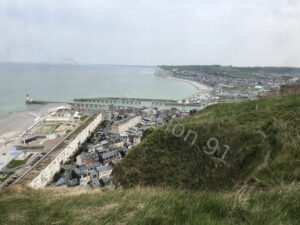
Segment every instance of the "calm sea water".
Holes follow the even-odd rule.
[[[191,95],[196,92],[196,88],[187,83],[155,76],[155,67],[114,66],[102,65],[87,65],[83,66],[73,65],[51,65],[29,64],[5,64],[3,62],[0,66],[0,116],[6,115],[10,112],[24,111],[38,106],[26,105],[25,102],[27,93],[36,100],[71,101],[75,98],[86,97],[127,97],[171,99],[179,99]]]

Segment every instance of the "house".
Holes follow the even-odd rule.
[[[79,185],[79,177],[74,170],[71,170],[67,172],[64,179],[67,186],[70,187],[76,186]]]
[[[247,93],[244,93],[240,94],[240,97],[243,98],[248,98],[249,96],[249,94]]]
[[[110,177],[106,176],[104,178],[103,176],[100,180],[100,183],[104,185],[101,187],[106,186],[110,184]]]
[[[116,158],[117,154],[116,156],[115,152],[111,151],[112,152],[108,152],[101,155],[103,156],[100,156],[100,161],[103,165],[104,164],[111,161]]]
[[[134,146],[140,143],[141,141],[141,137],[138,136],[134,136],[133,139],[133,144],[132,142],[133,146]]]
[[[102,186],[98,178],[94,178],[90,180],[90,184],[92,188],[94,188]]]
[[[107,140],[104,140],[100,142],[100,145],[104,148],[108,148],[109,146],[109,144]]]
[[[107,148],[97,148],[96,151],[98,154],[101,154],[109,152],[109,149]]]
[[[129,134],[129,138],[130,144],[131,142],[133,146],[134,146],[140,143],[141,139],[141,135],[137,134],[138,133],[134,133],[130,135]]]
[[[98,167],[96,168],[99,174],[99,178],[106,176],[110,176],[110,175],[112,171],[113,167],[112,165],[106,165],[108,166],[104,166]]]
[[[80,178],[80,186],[84,186],[88,185],[89,181],[90,181],[90,177],[88,176],[83,176],[81,177]]]
[[[122,148],[124,146],[124,142],[120,140],[117,141],[111,144],[111,148]]]
[[[78,178],[74,178],[74,179],[69,180],[66,182],[68,186],[68,187],[72,187],[80,185],[79,184],[79,179]]]
[[[64,178],[60,178],[55,184],[56,186],[61,187],[66,186],[65,179]]]
[[[93,153],[82,153],[76,157],[76,161],[78,165],[89,164],[99,162],[99,160],[98,153],[97,155],[94,151]]]
[[[94,170],[90,171],[90,178],[92,179],[100,177],[99,176],[99,174],[97,170]]]
[[[121,133],[120,138],[123,142],[127,142],[128,140],[128,134],[126,133]]]

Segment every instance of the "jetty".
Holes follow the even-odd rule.
[[[175,108],[188,111],[192,109],[202,109],[204,106],[200,104],[194,104],[184,103],[180,100],[162,99],[140,98],[134,98],[112,97],[108,97],[86,98],[76,98],[71,102],[48,101],[40,100],[35,100],[31,98],[27,97],[26,104],[48,104],[52,103],[61,104],[69,104],[76,108],[80,108],[88,110],[99,110],[103,106],[108,106],[112,105],[117,109],[140,108],[145,108],[151,107],[163,109],[168,109]]]

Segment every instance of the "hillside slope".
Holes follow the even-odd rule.
[[[180,225],[184,224],[211,225],[227,225],[232,224],[247,225],[251,224],[260,225],[298,225],[300,220],[300,196],[299,185],[290,185],[285,187],[277,188],[273,190],[260,192],[258,191],[250,191],[244,192],[243,189],[236,192],[229,193],[203,192],[191,192],[157,188],[140,188],[125,190],[104,191],[98,190],[92,190],[86,191],[75,189],[66,189],[48,188],[36,190],[13,187],[0,191],[0,224],[6,225],[13,224],[90,224],[140,224],[147,225],[176,224]]]
[[[113,171],[113,180],[117,187],[125,187],[115,190],[90,190],[50,188],[35,190],[16,185],[0,191],[0,224],[147,224],[161,224],[246,225],[296,225],[300,224],[300,96],[291,96],[289,90],[287,96],[274,96],[258,100],[231,104],[220,104],[211,106],[189,118],[172,122],[160,129],[155,129],[118,164]]]
[[[300,96],[273,96],[253,101],[247,101],[239,103],[221,104],[210,106],[191,117],[182,120],[174,121],[162,128],[156,130],[148,136],[136,147],[115,167],[112,174],[114,183],[118,187],[133,187],[137,185],[146,186],[166,186],[177,188],[195,190],[233,190],[246,183],[253,183],[258,186],[267,188],[300,180]]]

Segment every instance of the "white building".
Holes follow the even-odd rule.
[[[127,118],[121,121],[116,122],[111,126],[112,133],[120,134],[126,131],[130,128],[135,126],[137,124],[141,122],[142,118],[141,116],[134,116]]]

